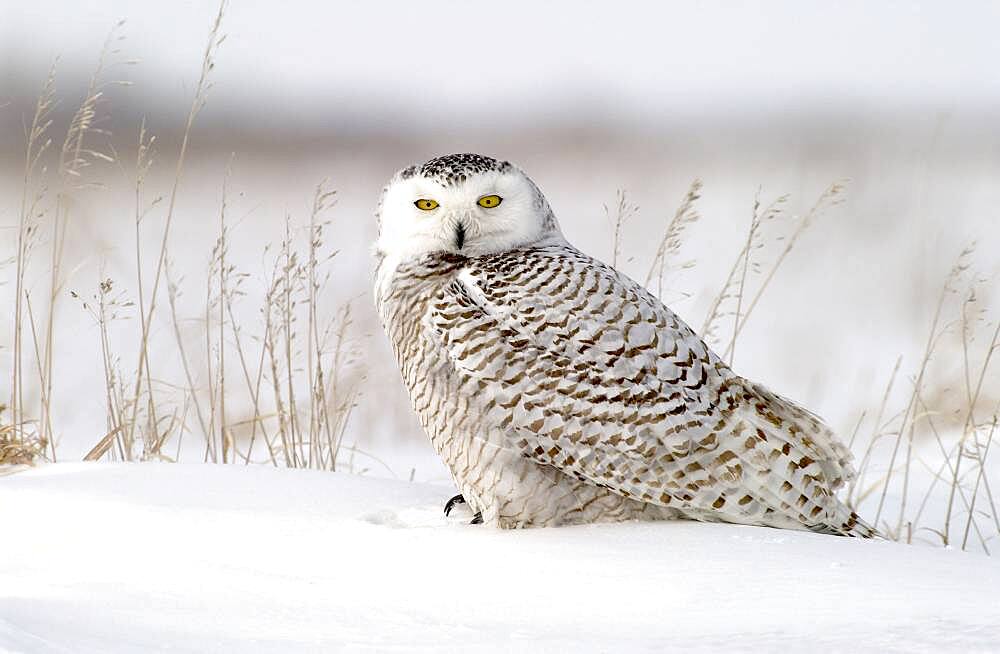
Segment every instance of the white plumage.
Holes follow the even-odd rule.
[[[511,164],[476,155],[449,155],[400,171],[384,190],[378,213],[376,301],[414,407],[433,444],[450,469],[462,496],[483,521],[506,527],[682,517],[866,536],[874,534],[834,493],[852,474],[847,451],[815,416],[732,372],[676,315],[634,281],[572,247],[562,235],[546,199],[526,175]]]

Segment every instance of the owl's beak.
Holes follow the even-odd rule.
[[[465,242],[466,234],[466,230],[465,226],[463,222],[458,222],[456,226],[455,239],[455,244],[457,249],[460,250],[463,248]]]

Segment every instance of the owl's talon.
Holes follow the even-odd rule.
[[[444,507],[444,515],[447,517],[454,508],[456,506],[460,504],[466,504],[466,500],[462,494],[458,494],[451,498],[447,501]]]
[[[482,512],[480,511],[475,514],[470,524],[474,525],[477,524],[483,524],[483,519]]]

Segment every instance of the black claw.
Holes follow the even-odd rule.
[[[471,524],[475,525],[476,524],[483,524],[483,518],[481,510],[480,512],[475,513],[474,517],[470,523]]]
[[[466,500],[462,494],[458,494],[447,501],[444,508],[444,513],[446,517],[450,515],[450,513],[456,505],[465,504]]]

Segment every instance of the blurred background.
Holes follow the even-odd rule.
[[[765,205],[787,193],[785,221],[766,226],[750,283],[759,285],[798,223],[831,183],[850,179],[842,203],[824,212],[800,235],[740,336],[734,368],[824,415],[839,432],[850,433],[862,411],[874,412],[898,356],[904,357],[896,389],[904,394],[920,363],[942,284],[963,248],[978,239],[973,265],[984,307],[998,272],[1000,184],[1000,39],[1000,3],[692,2],[241,2],[227,5],[205,105],[193,124],[169,242],[169,260],[181,290],[180,325],[194,343],[205,333],[206,284],[226,181],[230,262],[248,275],[239,311],[248,339],[259,333],[268,269],[288,217],[301,238],[316,185],[326,178],[338,194],[324,248],[338,250],[318,304],[328,318],[350,302],[355,359],[343,374],[361,389],[344,438],[385,461],[396,474],[435,477],[441,470],[413,469],[429,450],[409,405],[370,298],[369,248],[376,234],[372,210],[382,186],[398,168],[449,152],[478,152],[517,162],[546,193],[572,243],[607,262],[612,258],[616,194],[621,190],[638,210],[622,226],[620,269],[644,280],[666,226],[695,178],[704,183],[698,213],[665,280],[663,298],[698,329],[747,237],[756,197]],[[51,115],[57,143],[81,102],[107,35],[122,18],[104,79],[131,82],[105,87],[91,146],[116,156],[87,169],[86,178],[104,187],[73,192],[55,340],[55,429],[62,458],[79,458],[107,431],[98,328],[69,290],[88,298],[107,277],[127,298],[135,299],[135,161],[141,123],[156,139],[147,197],[170,194],[180,143],[217,7],[205,2],[136,3],[119,0],[85,3],[0,1],[0,260],[12,255],[22,198],[26,128],[53,61],[58,102]],[[163,389],[182,385],[167,311],[158,310],[151,353]],[[932,396],[961,397],[960,340],[944,338]],[[124,310],[111,329],[123,371],[135,368],[137,321]],[[140,236],[148,273],[155,264],[166,202],[145,216]],[[25,280],[41,295],[49,283],[44,231]],[[0,369],[10,369],[10,319],[0,325]],[[10,266],[0,271],[2,305],[13,305]],[[206,381],[208,357],[192,355],[195,378]],[[234,397],[228,408],[235,421],[247,408],[246,398]],[[0,398],[10,394],[8,373],[0,381]]]

